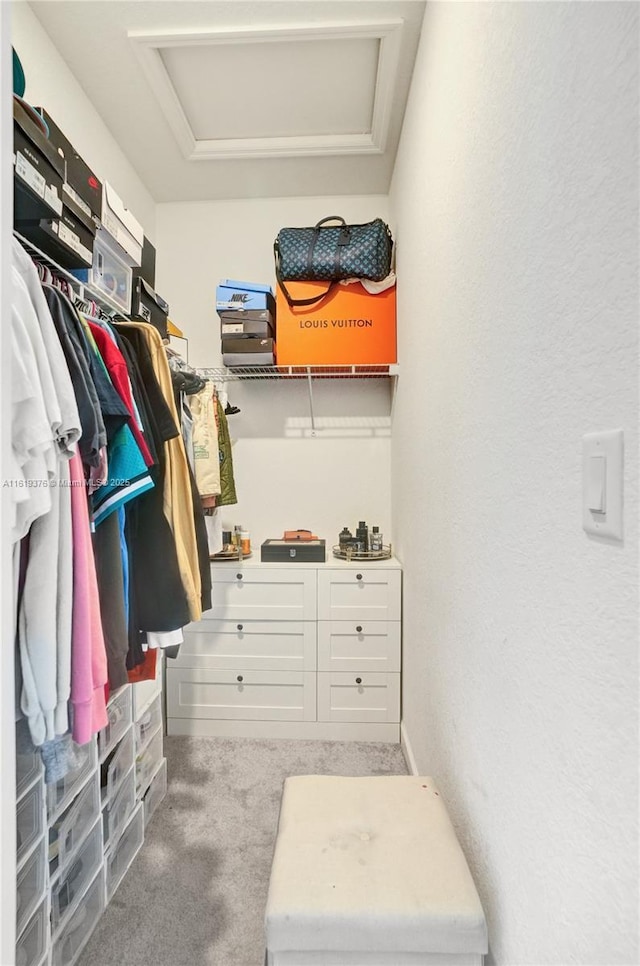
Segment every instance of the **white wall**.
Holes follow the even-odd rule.
[[[155,201],[92,104],[25,0],[12,3],[12,43],[20,58],[26,77],[25,99],[30,103],[44,107],[98,177],[111,183],[127,206],[143,225],[146,235],[153,241],[155,237]]]
[[[284,528],[310,528],[332,545],[343,526],[355,527],[360,519],[380,526],[387,540],[390,535],[390,387],[387,381],[315,380],[313,391],[314,413],[318,429],[316,437],[310,435],[309,402],[306,385],[287,381],[229,383],[229,398],[242,412],[229,418],[239,505],[225,509],[222,520],[231,525],[238,523],[251,529],[254,548],[266,538],[280,536]],[[199,367],[221,365],[220,324],[215,309],[215,286],[223,277],[274,284],[273,242],[280,227],[312,224],[329,214],[338,214],[353,222],[363,222],[378,216],[388,219],[388,198],[381,196],[298,198],[219,202],[160,204],[157,209],[157,291],[169,302],[171,318],[189,338],[189,363]]]
[[[439,3],[429,3],[390,198],[398,236],[400,377],[392,430],[394,534],[404,566],[404,725],[420,772],[437,776],[466,850],[488,915],[492,962],[503,964],[637,964],[638,609],[637,496],[638,346],[638,7],[631,3]],[[622,544],[590,538],[581,530],[581,436],[590,431],[619,427],[626,433],[625,532]]]

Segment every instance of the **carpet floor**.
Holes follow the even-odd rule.
[[[264,966],[263,921],[283,780],[291,774],[317,774],[356,776],[408,774],[399,745],[376,743],[254,740],[235,738],[214,739],[173,737],[164,739],[168,765],[168,793],[146,830],[145,842],[81,956],[78,966]]]

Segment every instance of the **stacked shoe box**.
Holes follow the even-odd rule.
[[[216,309],[220,318],[223,365],[230,367],[272,366],[275,362],[275,301],[272,288],[267,285],[226,279],[220,282],[216,290]]]

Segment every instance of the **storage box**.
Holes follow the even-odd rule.
[[[167,335],[167,322],[169,306],[153,289],[142,276],[134,276],[133,281],[131,312],[131,318],[152,324],[157,328],[164,339]]]
[[[14,134],[14,221],[36,221],[43,218],[62,215],[62,186],[64,178],[64,161],[19,101],[15,97],[13,102]]]
[[[396,336],[396,286],[376,295],[370,295],[359,283],[335,286],[325,299],[311,307],[290,307],[279,285],[277,292],[277,361],[279,365],[312,365],[391,364],[397,361]],[[287,289],[293,299],[310,298],[327,290],[327,282],[286,282]]]
[[[265,317],[260,319],[247,318],[247,315],[254,313],[237,313],[237,319],[231,319],[227,316],[221,318],[221,335],[223,343],[230,337],[252,336],[273,337],[275,333],[275,329],[270,312],[266,311],[263,313],[258,313]]]
[[[268,539],[261,544],[261,562],[325,562],[326,558],[325,539],[300,542],[294,542],[277,539]]]
[[[156,249],[145,235],[142,248],[141,262],[140,267],[133,267],[133,275],[142,277],[153,290],[155,286]]]
[[[103,295],[107,296],[124,315],[128,315],[131,309],[132,269],[117,252],[116,247],[120,251],[118,246],[111,246],[108,242],[109,236],[106,232],[98,231],[94,243],[92,267],[84,270],[77,270],[72,273],[80,280],[94,287]]]
[[[227,279],[221,281],[216,290],[216,309],[219,314],[240,311],[268,311],[275,316],[275,302],[272,290],[270,286],[258,283],[237,281]]]
[[[62,207],[62,212],[60,218],[42,218],[36,221],[24,221],[17,219],[15,223],[17,230],[63,267],[69,269],[75,269],[93,264],[94,232],[87,228],[83,221],[73,215],[65,203]]]
[[[101,223],[103,227],[122,250],[119,254],[130,267],[141,265],[144,232],[142,227],[135,217],[126,207],[111,185],[106,181],[103,186],[102,211]]]
[[[85,219],[94,219],[100,220],[102,211],[102,184],[94,173],[44,108],[40,107],[33,108],[42,116],[49,129],[49,140],[64,160],[65,166],[63,189],[63,200],[72,202],[71,209],[75,213],[74,207],[83,213]]]
[[[275,344],[273,338],[263,338],[251,336],[245,337],[233,337],[225,338],[222,343],[223,357],[223,364],[229,367],[270,366],[274,364],[275,356]]]

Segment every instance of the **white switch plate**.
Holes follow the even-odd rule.
[[[598,433],[591,433],[583,436],[583,476],[582,499],[583,529],[590,534],[621,540],[623,535],[623,430],[612,430]],[[601,460],[605,461],[604,465],[603,512],[590,509],[590,504],[594,503],[594,488],[599,489],[600,483],[596,478],[603,465]]]

